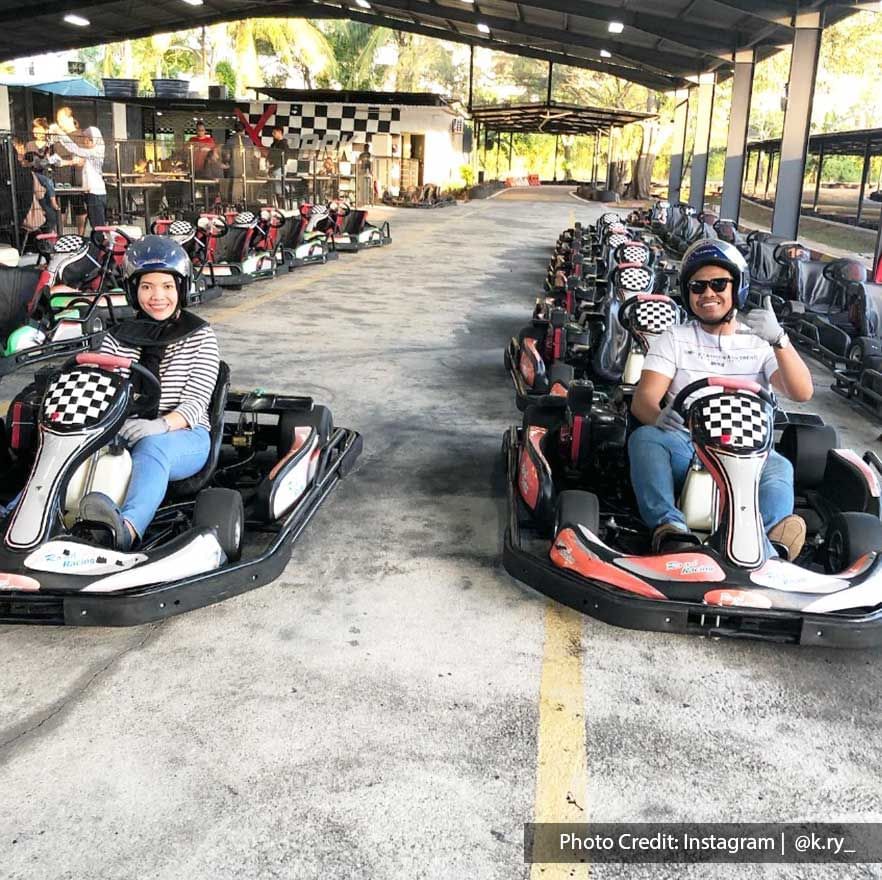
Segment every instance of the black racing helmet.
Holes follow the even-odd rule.
[[[719,323],[724,323],[729,320],[736,309],[743,309],[746,303],[749,290],[749,269],[743,254],[732,244],[721,240],[705,239],[697,242],[687,249],[682,260],[680,270],[680,285],[683,305],[689,315],[695,317],[691,309],[688,287],[688,283],[696,271],[704,266],[711,265],[724,268],[730,272],[733,278],[733,308]]]
[[[147,235],[133,243],[127,248],[122,266],[125,292],[128,302],[136,311],[140,310],[137,294],[139,280],[142,275],[154,272],[167,273],[174,277],[177,289],[179,309],[185,308],[192,283],[192,266],[190,258],[182,246],[171,237],[162,235]]]

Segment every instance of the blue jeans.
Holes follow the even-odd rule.
[[[207,461],[210,448],[210,438],[208,430],[203,427],[172,431],[165,434],[149,436],[139,441],[131,452],[133,469],[127,495],[121,511],[123,516],[135,529],[139,536],[143,536],[164,498],[169,481],[184,479],[198,473]]]
[[[631,479],[640,514],[645,523],[653,529],[664,523],[675,523],[686,529],[685,517],[675,505],[675,497],[681,490],[694,456],[694,449],[689,435],[682,431],[669,431],[653,426],[641,426],[631,434],[628,445]],[[759,506],[765,532],[793,512],[794,497],[792,464],[777,452],[771,451],[760,476],[759,495]]]

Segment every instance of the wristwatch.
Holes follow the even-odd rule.
[[[778,340],[772,343],[772,347],[779,350],[782,350],[786,348],[790,345],[790,340],[788,335],[785,330],[781,335]]]

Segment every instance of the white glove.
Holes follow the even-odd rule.
[[[681,414],[673,409],[670,403],[661,410],[656,420],[655,425],[663,430],[670,431],[686,431],[685,423]]]
[[[143,419],[133,418],[126,421],[118,433],[127,443],[129,447],[134,447],[138,442],[146,437],[163,434],[169,432],[169,426],[163,417],[153,419]]]
[[[743,321],[753,334],[772,345],[778,343],[786,333],[778,321],[773,309],[770,296],[765,296],[762,309],[755,308],[744,315]]]

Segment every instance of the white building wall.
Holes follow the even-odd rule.
[[[457,116],[451,110],[441,107],[411,107],[403,106],[401,110],[400,129],[402,133],[425,135],[425,148],[423,178],[424,182],[443,186],[460,178],[460,168],[466,161],[462,151],[462,135],[453,133],[453,124]]]

